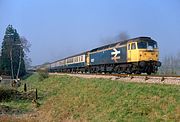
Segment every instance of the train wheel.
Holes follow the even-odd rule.
[[[151,75],[152,71],[152,68],[150,66],[147,71],[147,74],[150,75]]]

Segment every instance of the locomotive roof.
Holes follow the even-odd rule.
[[[135,37],[137,38],[127,39],[129,40],[120,41],[110,44],[105,45],[97,48],[95,48],[89,51],[92,52],[103,49],[113,47],[117,45],[118,44],[122,45],[125,44],[130,41],[134,41],[142,39],[151,40],[151,38],[149,37]]]

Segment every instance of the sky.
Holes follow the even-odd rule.
[[[178,52],[180,52],[180,0],[0,0],[0,45],[2,42],[6,28],[10,23],[16,29],[20,35],[25,37],[31,44],[30,52],[28,55],[32,61],[32,65],[42,64],[46,62],[50,62],[95,48],[103,45],[103,40],[115,37],[120,33],[124,32],[128,34],[130,39],[141,36],[148,36],[157,41],[159,46],[160,54],[160,59],[166,55],[174,55]]]

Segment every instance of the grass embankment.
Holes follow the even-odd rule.
[[[36,119],[43,119],[49,121],[71,120],[94,121],[149,121],[153,121],[157,120],[162,121],[174,120],[179,121],[180,119],[180,86],[170,85],[154,84],[150,84],[130,83],[118,81],[113,81],[109,79],[88,79],[66,76],[51,76],[48,78],[41,81],[38,80],[38,74],[31,75],[26,81],[32,88],[37,88],[40,98],[38,101],[41,105],[38,109],[39,115]],[[26,109],[30,109],[30,104],[28,101],[24,106]]]

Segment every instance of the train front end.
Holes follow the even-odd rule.
[[[161,62],[159,60],[159,51],[158,47],[157,42],[148,37],[143,37],[145,38],[140,38],[132,42],[129,42],[128,47],[128,62],[136,63],[136,71],[139,73],[148,73],[146,74],[156,73],[158,71],[158,67],[162,66],[161,65]]]

